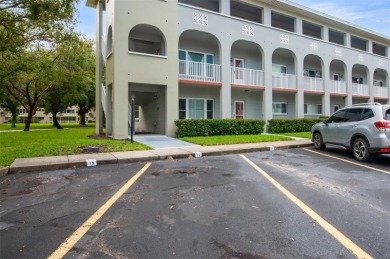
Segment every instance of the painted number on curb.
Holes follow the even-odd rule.
[[[96,159],[87,159],[86,161],[86,165],[89,166],[96,166],[97,164],[97,163]]]

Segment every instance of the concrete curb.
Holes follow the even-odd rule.
[[[203,156],[214,156],[232,154],[277,150],[281,150],[295,148],[309,147],[313,145],[310,140],[298,140],[294,141],[287,141],[260,143],[226,145],[210,146],[195,146],[152,150],[123,152],[101,153],[94,153],[63,156],[41,157],[16,159],[10,167],[0,168],[0,177],[7,174],[24,173],[38,171],[59,170],[63,169],[87,167],[87,160],[96,160],[97,165],[141,162],[160,160],[165,160],[169,158],[178,159],[187,158],[195,152],[201,152]]]

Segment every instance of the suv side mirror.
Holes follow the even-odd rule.
[[[328,120],[324,120],[323,122],[327,127],[328,123]]]

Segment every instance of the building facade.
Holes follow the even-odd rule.
[[[80,120],[78,114],[78,106],[70,106],[66,110],[62,112],[57,114],[57,119],[59,123],[78,123]],[[33,117],[33,122],[42,123],[53,123],[52,113],[45,114],[44,108],[38,108],[36,113]],[[12,118],[12,114],[6,110],[0,108],[0,123],[6,123],[10,122]],[[24,109],[21,105],[18,109],[18,122],[24,123],[28,115],[25,108]],[[86,114],[86,122],[91,121],[89,122],[94,122],[96,120],[94,111],[91,111]]]
[[[97,55],[97,131],[102,131],[103,111],[106,117],[106,133],[114,138],[127,138],[130,121],[131,101],[135,102],[139,119],[135,126],[138,130],[175,136],[174,120],[194,118],[216,118],[257,119],[317,117],[331,114],[338,109],[348,105],[371,102],[389,103],[390,95],[389,86],[390,60],[389,56],[390,38],[332,17],[284,0],[154,0],[142,1],[106,0],[87,0],[87,5],[97,9],[97,51],[103,55]],[[106,66],[106,87],[101,84],[102,68],[104,62]],[[103,12],[105,16],[105,29],[102,28]]]

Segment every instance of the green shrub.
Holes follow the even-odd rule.
[[[175,121],[175,125],[179,128],[176,133],[177,137],[187,137],[206,136],[229,135],[242,135],[257,134],[261,134],[264,130],[265,121],[261,120],[245,119],[246,120],[224,119],[190,119],[188,120],[179,120]]]
[[[270,133],[278,133],[299,132],[304,132],[311,131],[312,126],[316,123],[319,122],[323,121],[323,119],[305,118],[301,118],[299,119],[273,119],[269,120],[268,131]]]

